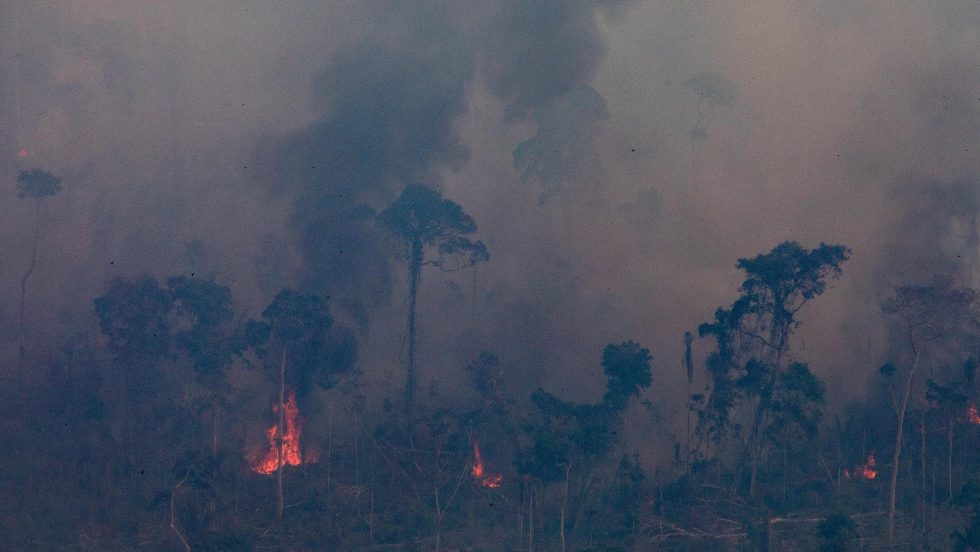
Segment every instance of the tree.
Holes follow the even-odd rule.
[[[888,540],[891,545],[893,538],[898,474],[905,418],[914,378],[926,347],[938,340],[971,335],[976,336],[980,327],[980,317],[977,312],[978,295],[975,290],[967,288],[961,289],[953,288],[949,280],[937,280],[929,284],[898,286],[882,306],[883,312],[893,316],[897,321],[907,342],[911,356],[911,362],[905,374],[903,389],[897,408],[897,424],[894,451],[892,460],[889,496],[888,529]]]
[[[477,224],[456,202],[443,198],[439,192],[420,184],[411,184],[405,188],[399,198],[378,215],[378,222],[399,240],[408,259],[409,276],[408,309],[408,353],[404,408],[410,422],[414,416],[416,395],[416,300],[423,266],[430,265],[445,271],[459,270],[489,260],[489,253],[482,241],[471,241],[467,236],[477,231]]]
[[[953,438],[954,428],[961,422],[971,423],[970,414],[976,411],[971,409],[971,400],[976,382],[977,360],[969,357],[962,365],[960,373],[952,381],[945,384],[940,383],[931,378],[926,381],[926,399],[930,406],[929,414],[940,422],[946,431],[947,443],[946,457],[947,461],[947,495],[949,500],[953,500],[954,496],[953,479]]]
[[[329,388],[336,384],[340,375],[354,367],[357,351],[352,335],[344,331],[330,332],[333,321],[327,304],[321,297],[283,289],[262,313],[262,321],[250,321],[246,326],[246,341],[271,370],[278,358],[278,369],[274,378],[278,380],[277,415],[277,518],[282,520],[285,505],[283,490],[283,438],[285,434],[286,388],[287,380],[299,396],[305,395],[314,383],[324,388]]]
[[[608,407],[620,411],[625,408],[630,398],[639,394],[641,390],[649,387],[652,382],[650,364],[652,359],[649,350],[630,340],[618,345],[610,344],[604,349],[602,357],[602,366],[607,379],[607,390],[603,398],[604,402]]]
[[[780,244],[768,253],[738,260],[736,266],[747,274],[740,288],[740,295],[730,308],[716,310],[714,322],[702,324],[698,329],[701,336],[713,336],[718,348],[706,361],[714,387],[705,418],[714,425],[713,431],[719,435],[724,433],[730,409],[747,399],[755,398],[755,407],[750,430],[735,476],[733,492],[739,487],[741,470],[746,463],[750,464],[749,496],[755,495],[758,468],[772,412],[774,395],[790,348],[790,337],[799,324],[796,315],[808,302],[824,293],[827,279],[839,277],[842,265],[849,257],[850,251],[846,246],[821,244],[815,249],[809,250],[794,242],[787,241]]]
[[[607,379],[607,388],[602,402],[593,404],[577,404],[563,400],[540,388],[532,394],[531,399],[541,417],[539,424],[525,426],[532,439],[531,446],[520,453],[517,463],[519,472],[538,479],[544,483],[554,483],[564,480],[564,490],[561,509],[560,532],[564,549],[566,524],[570,518],[569,532],[573,537],[584,504],[596,482],[593,472],[624,433],[624,414],[631,398],[637,396],[652,383],[650,351],[631,340],[620,344],[610,344],[603,351],[602,366]],[[574,473],[576,481],[574,492],[569,496],[569,488]],[[568,515],[570,503],[574,515]]]
[[[40,229],[40,215],[42,198],[53,196],[61,190],[61,178],[39,168],[20,171],[17,177],[18,197],[22,199],[27,198],[33,199],[35,203],[35,215],[31,262],[21,281],[20,288],[21,292],[19,310],[19,364],[21,372],[21,380],[24,376],[25,346],[25,317],[26,285],[36,266]]]
[[[158,405],[154,391],[162,387],[161,380],[164,375],[158,365],[170,355],[172,340],[172,323],[173,295],[165,288],[161,287],[154,277],[144,276],[131,280],[116,277],[110,281],[104,294],[93,301],[99,321],[100,329],[106,340],[106,345],[113,358],[113,367],[121,384],[122,404],[125,410],[123,417],[124,444],[129,456],[130,467],[134,466],[139,458],[140,445],[145,443],[147,435],[140,425],[153,419],[156,428],[161,422],[153,411]],[[158,429],[148,435],[159,435]]]
[[[183,276],[169,278],[167,283],[176,305],[176,311],[184,319],[176,331],[173,339],[176,346],[190,358],[198,381],[210,393],[210,404],[212,444],[212,455],[217,455],[218,449],[217,412],[220,392],[225,383],[226,372],[235,357],[242,349],[240,336],[233,324],[232,296],[229,288],[208,280]]]

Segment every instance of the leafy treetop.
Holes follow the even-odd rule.
[[[54,195],[61,190],[61,178],[39,168],[20,171],[17,177],[18,198],[30,198],[40,200],[41,198]]]
[[[425,246],[436,246],[440,257],[427,263],[445,269],[442,256],[466,256],[468,261],[466,266],[489,260],[489,254],[483,241],[472,241],[466,235],[476,232],[477,226],[473,218],[464,211],[461,206],[450,200],[443,198],[439,192],[420,184],[411,184],[405,188],[400,197],[377,216],[380,224],[405,242],[417,254],[421,253],[420,249]]]

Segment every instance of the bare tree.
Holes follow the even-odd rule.
[[[969,288],[954,289],[949,281],[936,281],[927,285],[912,285],[895,287],[894,295],[884,302],[883,311],[898,320],[907,341],[911,358],[904,380],[901,396],[897,405],[897,422],[895,443],[891,469],[888,520],[888,542],[893,543],[897,484],[905,418],[914,379],[926,348],[938,340],[953,340],[977,333],[980,328],[980,318],[977,311],[978,297],[977,291]]]

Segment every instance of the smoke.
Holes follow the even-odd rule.
[[[843,243],[855,250],[841,280],[808,308],[792,352],[828,380],[831,402],[855,392],[854,373],[873,372],[888,346],[878,302],[892,285],[944,275],[978,287],[977,227],[980,181],[980,42],[977,12],[969,2],[897,7],[891,3],[677,4],[604,0],[368,2],[159,2],[149,6],[111,0],[46,3],[18,1],[0,4],[0,183],[12,199],[18,170],[40,167],[63,177],[64,192],[44,202],[39,262],[28,292],[29,355],[38,362],[54,354],[62,340],[92,337],[91,302],[111,276],[192,272],[214,276],[232,287],[242,308],[253,316],[285,284],[328,294],[339,316],[358,325],[365,379],[383,383],[397,370],[404,332],[404,268],[372,220],[411,181],[437,187],[475,217],[492,257],[485,266],[452,275],[426,271],[419,300],[420,376],[450,395],[463,384],[462,367],[484,349],[496,351],[514,394],[541,383],[572,399],[598,398],[604,383],[599,363],[603,345],[633,338],[653,352],[655,371],[650,396],[668,425],[683,409],[674,391],[686,388],[682,336],[734,298],[740,277],[733,264],[785,241]],[[14,349],[18,281],[30,260],[32,213],[25,201],[0,203],[0,325],[8,358]],[[694,342],[695,363],[705,344]]]
[[[464,87],[470,73],[467,60],[446,59],[443,55],[426,56],[365,41],[339,51],[317,81],[315,102],[323,115],[323,119],[284,138],[274,149],[275,156],[269,160],[268,182],[282,192],[295,193],[292,223],[300,238],[308,282],[329,292],[346,305],[363,325],[369,311],[387,301],[391,283],[389,254],[373,223],[371,206],[380,206],[394,198],[403,183],[418,181],[438,182],[438,170],[459,165],[466,159],[467,150],[454,129],[455,120],[466,110]]]
[[[515,168],[520,172],[522,181],[541,185],[542,201],[563,190],[564,186],[580,179],[585,163],[597,161],[591,154],[592,138],[600,121],[608,116],[605,99],[591,86],[604,53],[604,46],[598,23],[597,12],[621,11],[628,2],[620,0],[579,1],[575,0],[552,0],[541,2],[522,0],[507,0],[498,4],[493,23],[487,28],[486,49],[482,55],[485,81],[490,92],[505,103],[505,118],[512,121],[532,121],[535,133],[519,144],[513,154]]]

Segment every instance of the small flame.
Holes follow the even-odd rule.
[[[302,424],[294,393],[290,393],[288,398],[284,405],[284,417],[285,433],[280,441],[278,434],[278,423],[266,430],[269,447],[265,453],[253,463],[252,470],[257,473],[268,475],[276,472],[280,465],[279,452],[276,444],[281,442],[281,466],[289,465],[296,466],[302,464],[302,457],[300,451],[300,437]],[[273,406],[273,412],[278,415],[279,404]]]
[[[16,152],[16,156],[18,159],[22,159],[26,158],[30,156],[30,151],[26,148],[21,148]]]
[[[474,441],[473,446],[473,456],[474,458],[471,473],[475,481],[482,486],[489,488],[497,488],[501,485],[503,478],[502,474],[486,474],[484,465],[482,460],[478,443]]]
[[[967,414],[967,419],[970,424],[976,424],[980,425],[980,416],[975,405],[970,403],[968,407]]]
[[[857,466],[854,471],[855,475],[870,480],[876,478],[878,473],[876,467],[874,451],[872,451],[868,457],[867,463],[861,466]]]

